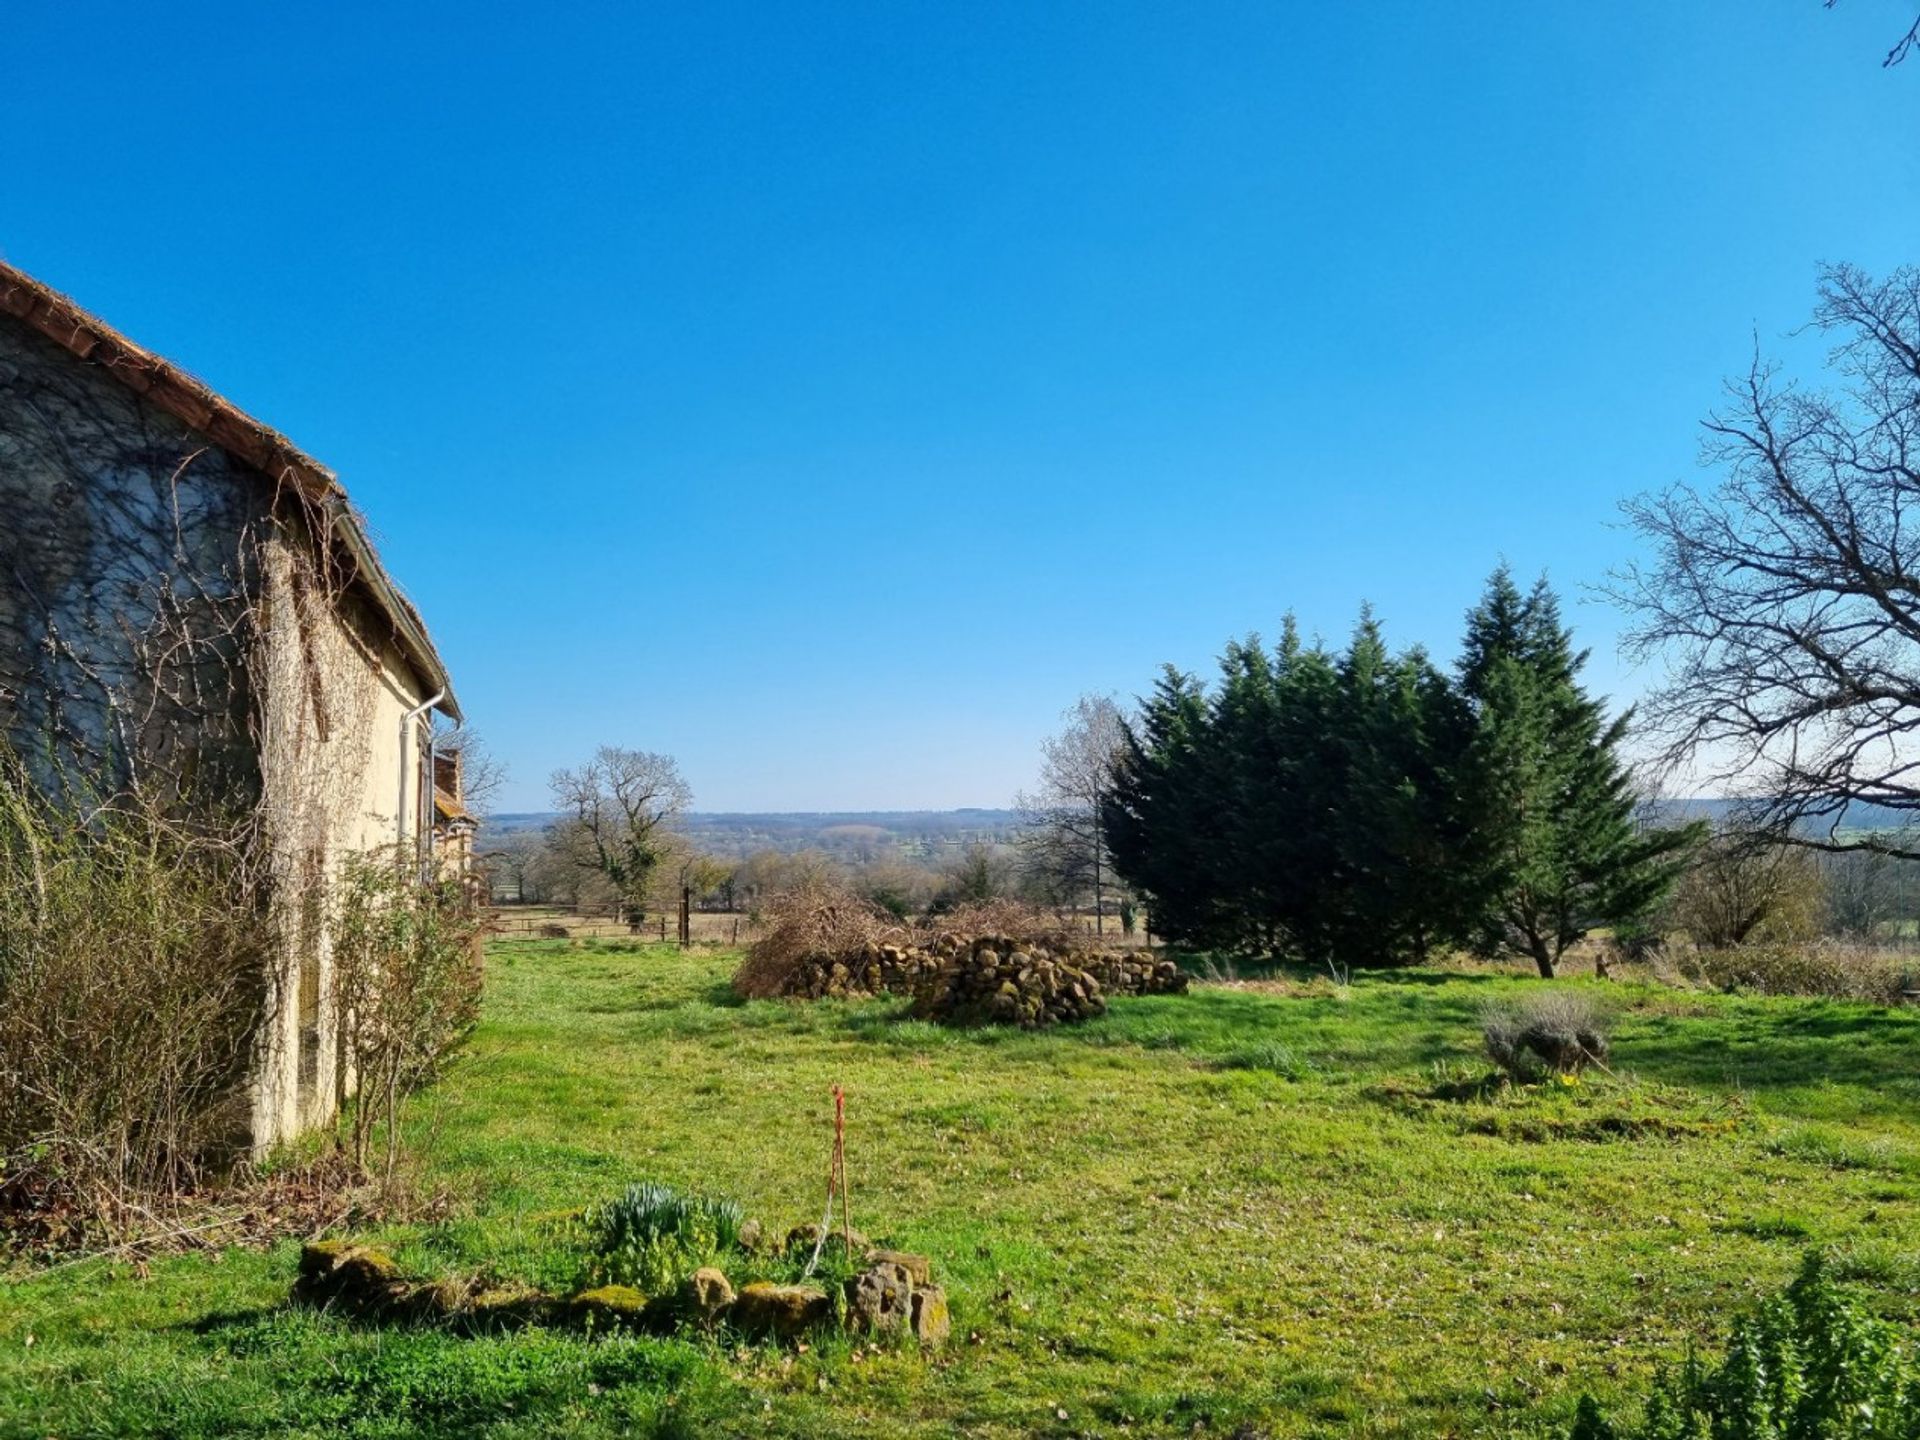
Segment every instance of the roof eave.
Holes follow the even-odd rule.
[[[185,371],[131,341],[67,297],[0,260],[0,313],[19,319],[81,359],[101,366],[107,374],[278,484],[288,485],[309,501],[325,507],[349,551],[357,575],[392,626],[401,649],[426,685],[442,694],[436,707],[457,722],[464,721],[445,666],[418,614],[392,581],[336,477],[280,434],[249,415]]]

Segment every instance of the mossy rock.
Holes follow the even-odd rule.
[[[681,1316],[703,1329],[712,1329],[729,1314],[737,1298],[735,1290],[723,1272],[713,1267],[701,1267],[682,1285],[678,1300],[678,1309]]]
[[[915,1289],[905,1266],[883,1262],[847,1280],[844,1285],[846,1329],[857,1334],[883,1335],[898,1332],[907,1324],[909,1303]]]
[[[595,1329],[621,1329],[638,1330],[645,1327],[649,1309],[649,1299],[634,1287],[623,1285],[605,1285],[576,1293],[565,1302],[566,1318],[573,1323]]]
[[[461,1323],[474,1329],[517,1328],[550,1320],[557,1306],[553,1297],[535,1289],[509,1286],[481,1291],[468,1297],[456,1317]]]
[[[303,1245],[299,1262],[299,1275],[302,1280],[328,1280],[348,1275],[369,1281],[391,1281],[403,1277],[400,1267],[384,1250],[343,1239],[311,1241]]]
[[[329,1304],[366,1312],[383,1312],[412,1307],[420,1291],[428,1289],[408,1280],[400,1266],[383,1250],[342,1240],[310,1242],[302,1247],[298,1276],[291,1293],[295,1300]]]
[[[914,1289],[909,1304],[909,1330],[925,1346],[939,1346],[949,1338],[951,1331],[950,1311],[944,1290],[936,1285]]]
[[[768,1282],[755,1282],[741,1288],[731,1312],[731,1322],[745,1334],[794,1340],[814,1330],[832,1324],[835,1314],[832,1299],[825,1290],[809,1285],[779,1285]]]
[[[931,1281],[931,1263],[929,1257],[923,1254],[880,1248],[867,1250],[864,1260],[870,1266],[886,1264],[901,1266],[914,1286],[927,1286]]]

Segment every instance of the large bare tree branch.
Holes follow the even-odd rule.
[[[1883,68],[1900,64],[1920,43],[1920,17],[1916,17],[1913,23],[1889,51],[1883,60]],[[1834,9],[1839,0],[1825,0],[1826,9]]]
[[[1720,478],[1707,488],[1681,485],[1627,502],[1626,515],[1654,553],[1614,577],[1614,594],[1635,616],[1628,647],[1639,658],[1661,660],[1667,671],[1642,713],[1669,761],[1745,799],[1755,821],[1788,831],[1804,844],[1834,846],[1852,805],[1886,806],[1920,820],[1920,541],[1907,521],[1907,509],[1920,494],[1920,270],[1905,269],[1878,281],[1850,265],[1824,270],[1813,326],[1831,339],[1831,388],[1801,388],[1758,358],[1728,388],[1728,404],[1706,420],[1703,460]],[[1865,842],[1892,853],[1920,857],[1920,840],[1882,833]]]

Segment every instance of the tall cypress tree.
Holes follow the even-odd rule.
[[[1371,613],[1365,611],[1340,665],[1342,710],[1331,730],[1340,745],[1339,783],[1342,797],[1330,837],[1342,863],[1333,891],[1344,903],[1336,954],[1354,964],[1403,964],[1469,940],[1478,911],[1462,903],[1461,868],[1475,838],[1457,792],[1473,739],[1472,717],[1461,695],[1418,648],[1392,656]]]
[[[1629,772],[1617,754],[1632,712],[1608,720],[1600,703],[1587,695],[1578,678],[1588,655],[1576,650],[1545,578],[1523,596],[1504,565],[1490,579],[1481,603],[1470,614],[1460,667],[1460,687],[1474,710],[1476,731],[1468,794],[1475,827],[1488,845],[1472,885],[1486,897],[1480,943],[1488,950],[1518,950],[1531,956],[1543,977],[1553,978],[1565,950],[1595,927],[1624,924],[1647,914],[1671,888],[1697,828],[1659,829],[1639,825]]]
[[[1465,699],[1418,651],[1392,656],[1372,615],[1364,613],[1350,643],[1341,655],[1303,642],[1290,618],[1272,652],[1252,638],[1226,647],[1218,684],[1208,693],[1191,677],[1169,670],[1143,706],[1107,808],[1107,833],[1117,871],[1150,900],[1156,931],[1188,943],[1268,957],[1287,954],[1312,963],[1397,964],[1470,938],[1477,913],[1462,902],[1461,857],[1475,839],[1459,795],[1474,726]]]
[[[1143,700],[1102,807],[1103,826],[1115,871],[1147,900],[1153,927],[1165,936],[1200,945],[1222,944],[1233,928],[1223,913],[1221,867],[1227,855],[1217,775],[1218,764],[1208,704],[1198,679],[1167,666],[1151,694]]]

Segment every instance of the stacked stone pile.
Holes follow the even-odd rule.
[[[915,991],[914,1015],[948,1024],[1009,1024],[1031,1029],[1081,1021],[1103,1014],[1108,1006],[1101,984],[1091,973],[1066,959],[1057,959],[1037,947],[1030,951],[1003,937],[982,937],[948,957],[937,972]]]
[[[924,950],[892,944],[867,944],[857,951],[838,956],[823,954],[806,957],[794,966],[785,979],[781,992],[789,996],[812,999],[913,992],[919,984],[939,969],[939,960]]]
[[[1185,993],[1189,977],[1173,962],[1142,952],[1119,954],[1001,936],[971,936],[943,932],[921,947],[870,943],[847,955],[810,955],[793,966],[782,983],[781,994],[810,999],[905,994],[919,998],[932,989],[952,996],[945,1009],[982,1010],[977,1020],[1040,1025],[1087,1018],[1105,1008],[1086,1003],[1092,996]],[[971,1003],[989,1000],[1010,982],[1015,1002],[1034,997],[1043,1002],[1032,1014],[1052,1013],[1053,1020],[1023,1019],[1028,1007]],[[1016,955],[1023,958],[1010,972],[1006,969]],[[930,1015],[943,1007],[929,1000]]]
[[[1185,994],[1189,985],[1189,977],[1174,961],[1155,958],[1151,953],[1141,952],[1116,955],[1096,952],[1074,955],[1074,961],[1099,980],[1106,994]]]

